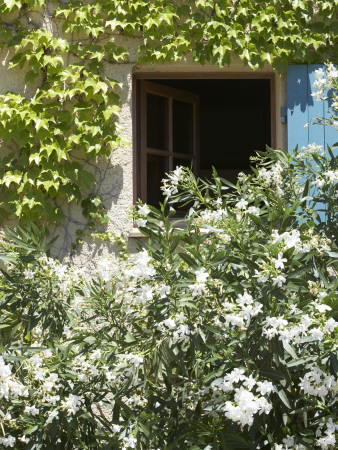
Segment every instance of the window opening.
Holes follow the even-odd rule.
[[[137,106],[137,134],[139,138],[137,144],[137,197],[150,204],[156,205],[164,199],[160,188],[162,179],[168,171],[174,170],[177,165],[192,166],[196,176],[206,177],[211,175],[212,166],[216,167],[218,174],[236,183],[238,172],[250,172],[250,156],[254,155],[256,150],[264,150],[266,145],[273,146],[272,81],[270,76],[265,78],[207,79],[165,79],[137,80],[138,97]]]

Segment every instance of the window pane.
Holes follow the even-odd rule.
[[[169,162],[168,158],[163,157],[156,155],[148,155],[147,160],[147,203],[157,207],[160,201],[163,203],[164,197],[160,188],[162,184],[162,179],[166,177],[165,174],[169,172]]]
[[[160,96],[152,94],[147,94],[147,147],[156,149],[167,150],[167,98]]]
[[[193,135],[192,137],[193,123],[193,109],[192,104],[176,100],[173,100],[173,151],[179,153],[190,154],[192,153]]]
[[[270,79],[240,79],[238,80],[213,80],[213,84],[206,86],[201,96],[200,107],[200,170],[211,170],[212,165],[219,170],[234,170],[241,171],[250,169],[250,156],[254,155],[256,150],[264,151],[266,145],[271,145],[271,110]]]
[[[186,159],[180,158],[175,158],[174,156],[173,161],[173,169],[174,169],[178,166],[182,166],[190,168],[192,168],[192,159],[190,158]]]

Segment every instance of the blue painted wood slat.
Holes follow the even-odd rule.
[[[303,146],[308,144],[308,129],[303,128],[308,121],[308,71],[306,65],[290,65],[288,69],[287,78],[287,115],[288,145],[288,151],[292,152],[296,145]]]
[[[308,89],[307,94],[308,100],[308,122],[319,117],[324,117],[324,102],[320,101],[315,101],[311,94],[314,90],[312,86],[315,81],[315,71],[324,66],[317,64],[315,65],[310,65],[306,66],[308,71]],[[315,143],[324,147],[325,142],[325,134],[324,125],[314,124],[309,124],[308,131],[309,131],[308,138],[308,144],[312,144]]]
[[[314,64],[312,65],[290,65],[288,69],[287,78],[287,109],[288,151],[292,152],[296,145],[300,147],[315,143],[322,146],[326,149],[328,144],[331,146],[338,141],[338,133],[331,126],[318,125],[310,124],[306,130],[303,126],[318,116],[330,118],[328,111],[329,107],[328,102],[315,101],[311,95],[313,91],[312,86],[315,80],[315,70],[325,65]]]

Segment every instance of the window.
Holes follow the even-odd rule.
[[[257,150],[264,150],[266,145],[275,146],[275,109],[274,74],[257,75],[247,74],[213,77],[209,74],[202,78],[200,73],[196,79],[196,74],[174,74],[167,78],[162,74],[138,74],[136,81],[136,113],[135,172],[136,176],[135,191],[135,200],[139,198],[150,204],[156,205],[164,199],[160,187],[166,172],[173,170],[178,164],[192,167],[195,174],[202,177],[210,176],[213,165],[220,175],[232,181],[236,181],[238,172],[250,172],[250,157]]]

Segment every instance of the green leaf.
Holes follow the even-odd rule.
[[[39,425],[35,425],[23,431],[23,432],[24,435],[28,435],[34,433],[34,431],[36,431],[39,427]]]
[[[287,342],[283,340],[283,346],[286,352],[288,352],[293,359],[297,360],[298,358],[298,357],[291,345]]]
[[[289,409],[291,409],[291,406],[287,397],[286,393],[282,389],[274,388],[275,392],[277,392],[278,395],[281,400],[285,406]]]
[[[250,446],[246,440],[239,434],[238,434],[231,432],[226,432],[222,434],[222,442],[224,446],[224,450],[241,449],[246,449],[250,448]]]

